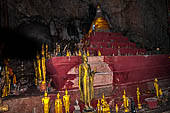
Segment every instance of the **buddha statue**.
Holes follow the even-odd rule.
[[[42,102],[44,105],[44,113],[49,113],[49,109],[50,107],[49,102],[50,104],[50,98],[48,96],[47,92],[45,90],[44,97],[42,98]]]
[[[37,70],[38,74],[38,80],[41,81],[42,81],[41,66],[41,63],[39,54],[38,53],[36,57],[37,59],[37,66],[38,70],[37,68],[38,72]]]
[[[46,73],[45,60],[46,60],[45,57],[44,44],[42,46],[42,60],[41,58],[42,62],[41,60],[42,64],[42,69],[43,77],[43,81],[47,82],[46,81]]]
[[[62,100],[60,99],[60,95],[61,94],[57,93],[57,99],[55,101],[55,113],[62,113]]]
[[[80,100],[84,102],[85,104],[85,110],[88,110],[93,109],[91,105],[91,101],[93,97],[94,94],[93,89],[93,80],[95,72],[91,72],[91,70],[90,65],[86,62],[88,62],[87,57],[88,56],[84,55],[82,56],[83,60],[83,63],[79,65],[79,82],[80,96]]]
[[[143,108],[142,107],[140,103],[140,94],[139,87],[137,87],[137,91],[136,92],[137,96],[138,108],[139,110]]]
[[[66,88],[65,93],[65,95],[63,97],[63,102],[65,109],[65,113],[69,113],[70,99],[70,95],[68,95],[68,92]]]

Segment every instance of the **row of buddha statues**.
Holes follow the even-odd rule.
[[[47,81],[46,74],[46,68],[45,63],[47,58],[48,60],[50,57],[50,55],[48,51],[48,45],[46,45],[42,44],[41,56],[40,54],[37,54],[36,59],[37,60],[33,60],[34,69],[35,73],[35,86],[39,86],[38,87],[40,86],[40,91],[44,91],[46,88],[46,79]]]
[[[68,95],[68,92],[66,88],[65,93],[65,95],[63,97],[63,102],[61,98],[60,100],[60,95],[61,94],[57,93],[57,98],[55,100],[55,113],[63,113],[63,107],[64,105],[65,113],[69,113],[70,107],[70,95]],[[111,112],[110,107],[110,106],[106,100],[105,95],[104,97],[104,92],[103,95],[101,99],[98,99],[97,108],[96,106],[95,112],[100,113],[109,113]],[[44,97],[42,98],[42,102],[44,106],[44,113],[49,113],[50,105],[50,97],[48,97],[48,95],[46,91],[45,90]],[[124,109],[124,113],[125,111],[126,113],[130,111],[129,108],[129,99],[126,95],[125,89],[123,95],[123,97],[122,95]],[[139,88],[137,88],[136,94],[137,94],[138,110],[142,109],[142,107],[140,103],[140,95]],[[118,113],[119,111],[118,104],[116,104],[115,107],[115,112]]]
[[[64,105],[65,113],[69,113],[70,107],[70,95],[68,95],[68,92],[66,88],[65,93],[65,95],[63,97],[63,103],[61,98],[60,100],[60,95],[61,94],[57,93],[57,97],[55,101],[55,113],[63,113],[63,107]],[[103,95],[101,99],[98,99],[98,101],[96,109],[93,110],[97,113],[111,113],[110,105],[108,104],[104,95],[104,92]],[[123,103],[123,108],[125,113],[130,113],[128,112],[133,111],[133,113],[136,113],[136,110],[134,102],[131,101],[131,110],[129,107],[129,97],[127,97],[125,89],[124,89],[122,97],[123,102],[122,105]],[[159,102],[160,101],[161,101],[163,95],[162,90],[159,86],[157,78],[155,78],[154,82],[154,86],[156,94],[156,96]],[[50,105],[49,107],[50,97],[48,97],[48,95],[46,91],[45,90],[44,97],[43,96],[42,101],[44,105],[44,113],[49,113]],[[141,110],[142,108],[142,106],[140,102],[140,96],[141,94],[138,86],[136,92],[137,106],[138,110]],[[119,109],[120,105],[119,108],[117,103],[115,106],[115,112],[118,113],[119,111]],[[85,108],[83,109],[87,110],[85,100],[84,102],[85,106],[84,106]],[[80,107],[78,110],[80,111]],[[81,96],[80,99],[81,101]],[[76,108],[75,110],[77,110]]]

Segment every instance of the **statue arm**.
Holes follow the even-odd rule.
[[[65,107],[65,97],[63,95],[63,103]]]
[[[82,70],[81,64],[79,67],[79,88],[81,92],[81,81],[82,77],[81,79],[82,74],[81,76],[82,72],[81,70]]]
[[[42,104],[44,101],[44,97],[42,100]]]

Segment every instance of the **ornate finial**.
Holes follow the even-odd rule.
[[[61,94],[57,93],[57,99],[59,99],[60,95]]]
[[[67,88],[65,91],[66,96],[68,93]]]
[[[101,6],[98,2],[97,7],[97,12],[103,12],[101,10]]]
[[[126,95],[126,92],[124,88],[124,95]]]

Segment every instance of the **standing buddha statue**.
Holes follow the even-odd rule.
[[[101,113],[101,109],[100,100],[98,99],[97,109],[97,113]]]
[[[159,101],[159,87],[157,78],[155,78],[154,83],[154,85],[156,93],[157,98]]]
[[[143,108],[142,107],[140,103],[140,94],[139,87],[137,87],[137,91],[136,92],[137,96],[138,108],[139,110]]]
[[[70,95],[68,95],[68,92],[66,88],[65,93],[65,95],[63,97],[63,102],[65,109],[65,113],[69,113],[70,99]]]
[[[60,94],[58,92],[57,97],[57,99],[55,101],[55,113],[62,113],[62,102],[60,98]]]
[[[39,54],[38,53],[36,57],[37,59],[37,64],[38,72],[37,70],[38,74],[38,77],[39,81],[43,81],[42,80],[41,67],[41,63]]]
[[[94,94],[93,89],[93,80],[95,72],[91,72],[91,70],[90,65],[86,62],[88,62],[87,56],[85,55],[82,56],[83,62],[83,63],[79,65],[79,84],[80,96],[80,100],[82,100],[85,104],[85,110],[87,110],[92,109],[91,102],[92,99]]]
[[[127,96],[126,98],[126,93],[124,89],[123,100],[124,108],[124,112],[126,113],[129,112],[128,105],[129,107]]]
[[[42,97],[42,102],[44,105],[44,113],[49,113],[49,111],[50,105],[49,107],[50,98],[48,96],[47,92],[45,91],[43,99]]]
[[[46,71],[45,62],[45,58],[44,53],[45,55],[44,48],[44,43],[42,46],[42,68],[43,76],[43,80],[46,84]]]

